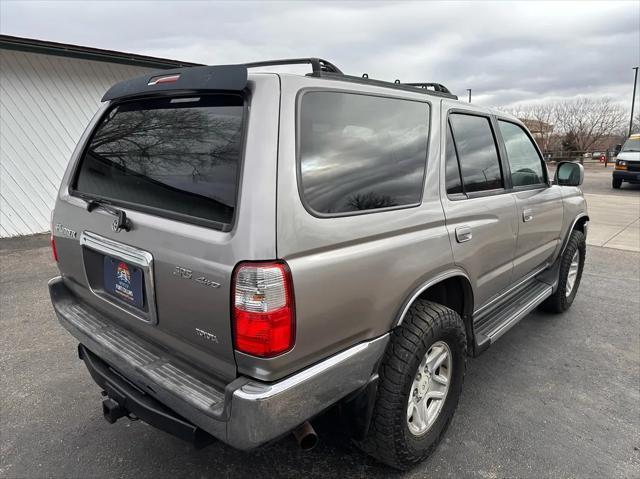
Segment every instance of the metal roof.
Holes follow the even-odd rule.
[[[0,49],[37,53],[90,60],[162,69],[181,67],[200,66],[201,64],[148,56],[116,51],[76,45],[41,40],[7,35],[0,35]]]

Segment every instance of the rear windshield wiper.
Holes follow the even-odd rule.
[[[125,212],[112,206],[108,201],[83,196],[83,198],[87,203],[86,208],[88,212],[91,212],[98,208],[99,208],[117,217],[117,219],[113,221],[112,229],[117,232],[122,230],[129,231],[132,229],[133,225],[130,219],[128,219]]]

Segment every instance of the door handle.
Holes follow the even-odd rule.
[[[534,216],[533,215],[533,210],[531,209],[524,209],[522,212],[522,216],[523,222],[528,222],[532,220],[533,220]]]
[[[470,241],[472,238],[472,230],[470,226],[464,225],[466,226],[460,226],[455,229],[456,239],[459,243]]]

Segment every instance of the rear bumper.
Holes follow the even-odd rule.
[[[49,281],[50,296],[59,321],[91,354],[86,356],[99,358],[93,368],[87,363],[93,377],[104,388],[104,367],[101,381],[94,374],[102,362],[117,377],[106,376],[110,381],[116,383],[118,376],[125,381],[117,384],[123,402],[135,405],[146,404],[140,397],[153,399],[152,408],[166,408],[167,421],[171,422],[172,417],[183,423],[163,427],[151,413],[131,411],[151,424],[172,433],[177,429],[198,436],[197,428],[238,449],[251,449],[285,434],[354,391],[368,384],[387,345],[388,335],[357,345],[277,382],[265,383],[241,376],[228,385],[217,384],[214,380],[171,357],[167,353],[124,329],[116,326],[98,311],[80,302],[64,284],[61,277]],[[121,385],[128,383],[134,387],[128,388]]]
[[[617,170],[613,170],[613,179],[618,180],[634,183],[640,183],[640,171],[633,171]]]
[[[121,417],[133,415],[138,418],[159,429],[193,443],[197,447],[203,447],[212,441],[212,436],[167,408],[117,373],[80,343],[78,347],[79,358],[83,360],[93,379],[104,390],[103,413],[107,422],[114,423]]]

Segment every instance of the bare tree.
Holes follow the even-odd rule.
[[[353,194],[348,199],[347,204],[355,210],[364,210],[397,206],[397,201],[392,196],[380,194],[370,191],[371,192]]]
[[[524,105],[506,110],[526,123],[539,146],[542,151],[555,150],[561,143],[565,149],[569,145],[577,151],[588,151],[603,138],[611,135],[615,135],[624,129],[628,121],[628,113],[618,104],[614,102],[609,98],[592,98],[583,97],[571,100],[562,100],[538,104]],[[640,130],[640,120],[634,120],[634,130]]]
[[[143,174],[149,171],[154,171],[156,175],[166,173],[176,175],[176,167],[183,169],[188,165],[195,180],[199,178],[202,171],[208,171],[216,164],[236,161],[241,137],[240,118],[217,115],[208,115],[197,109],[168,109],[164,110],[138,110],[111,115],[106,119],[91,141],[89,152]]]
[[[555,104],[554,113],[556,126],[566,137],[570,137],[578,151],[587,151],[602,138],[614,134],[625,122],[625,110],[609,98],[594,99],[585,97],[572,100],[560,101]]]

